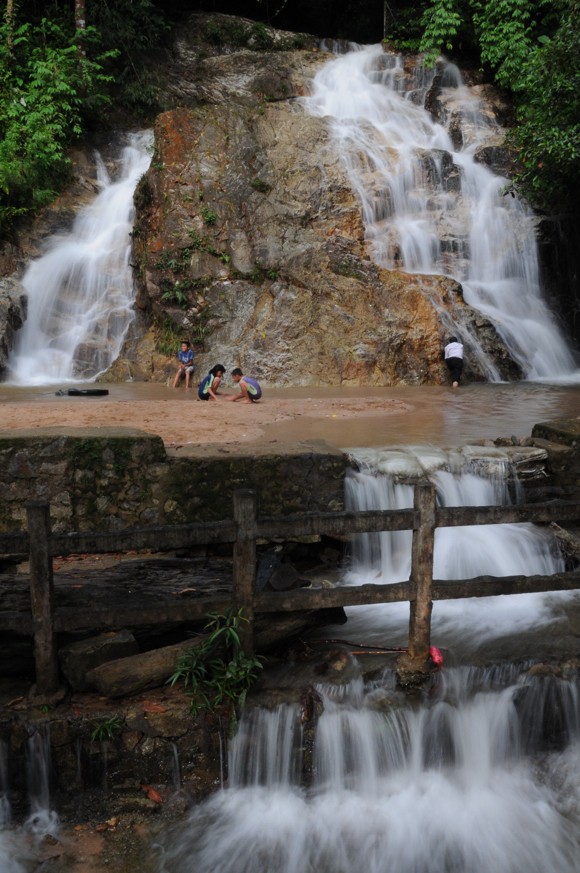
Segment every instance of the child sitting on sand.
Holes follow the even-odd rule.
[[[228,399],[235,402],[241,400],[247,403],[251,403],[259,400],[262,396],[262,392],[261,387],[257,380],[244,375],[241,369],[238,367],[232,370],[231,374],[232,378],[239,386],[241,394],[237,395],[230,395]]]

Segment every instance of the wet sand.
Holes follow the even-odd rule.
[[[529,383],[466,385],[457,390],[439,386],[380,388],[321,388],[265,389],[263,400],[256,404],[232,403],[225,399],[209,402],[198,401],[195,390],[175,389],[152,383],[124,383],[107,386],[110,395],[103,397],[79,397],[57,396],[56,388],[42,387],[23,389],[0,385],[0,430],[92,427],[131,427],[160,436],[168,448],[194,444],[287,441],[321,439],[341,448],[414,444],[455,445],[474,439],[529,435],[535,423],[558,418],[580,416],[580,386],[558,386]]]

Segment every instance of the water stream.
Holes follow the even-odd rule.
[[[130,135],[121,157],[118,178],[112,179],[100,155],[95,153],[97,180],[101,190],[93,202],[79,212],[71,231],[53,237],[46,243],[46,254],[31,262],[21,282],[28,293],[28,316],[9,361],[10,381],[16,384],[37,385],[92,380],[118,357],[127,330],[133,318],[134,289],[130,263],[130,234],[134,215],[133,196],[136,185],[150,163],[152,135],[147,132]]]
[[[503,640],[554,621],[553,610],[540,594],[435,603],[433,638],[445,650],[446,664],[425,698],[412,702],[398,691],[391,667],[378,676],[316,681],[323,709],[310,738],[298,705],[250,709],[243,718],[229,752],[229,786],[192,811],[187,821],[160,843],[159,873],[350,873],[354,870],[388,873],[572,873],[580,866],[580,680],[573,664],[565,677],[529,673],[531,645],[527,636],[527,660],[507,660],[492,666],[472,666],[482,641],[491,641],[496,657]],[[507,459],[498,456],[484,466],[458,451],[447,452],[429,447],[360,451],[360,470],[349,479],[346,503],[355,509],[408,507],[412,504],[412,479],[427,476],[434,482],[442,505],[492,505],[518,499],[518,487],[507,488]],[[549,536],[528,524],[438,530],[435,551],[435,577],[458,578],[479,574],[554,573],[564,565]],[[411,541],[407,532],[358,536],[344,584],[400,581],[409,577]],[[407,644],[408,603],[348,609],[349,618],[339,636],[384,645]]]
[[[294,705],[248,711],[229,750],[227,786],[193,810],[181,826],[159,842],[159,873],[488,873],[577,873],[580,863],[579,679],[572,666],[567,676],[533,677],[512,643],[521,636],[527,656],[538,627],[555,628],[554,637],[562,635],[563,604],[575,596],[519,596],[436,603],[432,640],[445,650],[446,666],[426,699],[413,703],[399,694],[390,671],[370,680],[360,675],[339,686],[321,682],[315,687],[325,707],[312,736],[312,765],[305,766],[305,728]],[[540,295],[532,216],[517,199],[500,195],[504,181],[473,161],[481,115],[477,106],[464,107],[462,86],[452,69],[447,83],[471,124],[460,149],[454,148],[448,132],[419,106],[430,73],[408,81],[398,60],[373,47],[339,57],[324,67],[315,83],[310,109],[330,118],[363,208],[369,244],[378,263],[418,272],[443,272],[462,280],[467,300],[491,318],[530,380],[574,374],[574,362]],[[30,316],[11,362],[14,382],[32,384],[87,378],[110,365],[131,316],[130,272],[127,268],[132,190],[148,162],[147,149],[131,145],[120,181],[103,180],[103,197],[112,199],[105,223],[94,225],[95,209],[80,215],[72,237],[60,238],[46,257],[32,264],[24,280],[31,300]],[[427,475],[435,482],[441,502],[449,505],[502,503],[514,499],[504,475],[485,475],[464,457],[431,448],[359,452],[360,470],[349,479],[347,501],[355,508],[410,506],[412,476]],[[438,578],[557,572],[563,564],[549,536],[527,524],[437,531],[435,573]],[[359,538],[343,584],[408,579],[411,541],[406,533]],[[392,645],[407,642],[408,604],[350,610],[345,636]],[[37,815],[50,808],[48,758],[41,733],[30,741],[32,813]],[[0,869],[21,873],[4,835],[0,833]],[[78,286],[93,289],[86,299],[69,292]],[[491,380],[498,377],[492,361],[483,361]],[[436,189],[426,188],[426,178],[439,180]]]
[[[381,267],[402,269],[412,273],[445,274],[462,283],[465,301],[490,320],[527,379],[577,377],[577,367],[562,333],[543,298],[540,286],[534,214],[517,196],[505,196],[509,180],[493,173],[477,159],[477,149],[497,142],[500,129],[492,113],[473,90],[465,87],[456,66],[445,65],[438,98],[444,123],[435,122],[423,105],[435,71],[385,51],[380,44],[351,51],[326,64],[314,78],[312,93],[303,103],[312,114],[327,118],[339,152],[361,204],[367,242],[372,257]],[[442,307],[440,316],[451,332],[460,336],[490,382],[500,379],[496,365],[482,349],[476,334],[458,310],[451,321]]]
[[[578,870],[580,814],[578,720],[578,685],[572,681],[529,679],[521,665],[498,670],[447,669],[427,706],[416,707],[367,683],[353,682],[336,697],[330,688],[318,686],[326,707],[316,730],[311,787],[302,787],[288,762],[299,756],[303,741],[297,710],[260,711],[241,727],[231,753],[232,785],[192,812],[186,824],[163,845],[159,870],[165,873],[351,873],[359,870],[374,873],[569,873]],[[548,695],[563,715],[557,725],[547,721],[544,703]],[[541,750],[550,737],[554,743],[550,752]]]

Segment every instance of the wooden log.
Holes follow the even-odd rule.
[[[408,582],[385,585],[366,584],[359,586],[349,586],[330,588],[308,588],[298,589],[286,592],[262,592],[255,597],[254,606],[256,613],[273,613],[283,610],[306,610],[407,601],[411,598],[411,590]]]
[[[30,586],[32,621],[34,637],[34,654],[37,692],[41,694],[51,694],[59,688],[59,674],[53,623],[53,604],[54,594],[52,561],[49,551],[51,529],[49,503],[44,501],[31,501],[26,506],[30,548]]]
[[[206,636],[201,634],[186,641],[102,664],[87,672],[85,679],[86,683],[107,697],[120,697],[160,686],[165,683],[174,672],[180,655],[199,644]],[[342,624],[346,619],[342,610],[323,610],[322,611],[282,614],[278,616],[271,616],[256,629],[255,646],[258,651],[267,651],[290,637],[323,624]]]
[[[411,578],[412,598],[410,608],[409,637],[409,660],[427,664],[429,656],[432,604],[432,595],[431,590],[433,575],[433,565],[436,501],[435,488],[431,485],[418,484],[415,488],[414,505],[419,517],[417,528],[413,531]]]
[[[167,551],[199,545],[234,543],[236,536],[236,528],[233,520],[213,522],[140,528],[131,528],[126,530],[113,532],[98,531],[90,532],[75,532],[53,535],[51,539],[51,555],[56,556],[65,556],[73,554],[92,554],[120,552],[153,548],[158,551]]]
[[[413,509],[403,510],[371,510],[358,512],[313,513],[300,516],[288,516],[259,518],[257,524],[257,534],[260,538],[271,539],[284,539],[314,535],[343,536],[355,533],[374,532],[387,530],[396,531],[411,529],[415,526],[416,516]]]
[[[555,521],[574,520],[580,519],[580,503],[564,502],[543,504],[524,504],[517,506],[459,507],[438,508],[435,515],[437,526],[441,527],[477,525],[485,524],[524,523],[547,523]]]
[[[58,632],[103,628],[112,630],[127,627],[142,627],[202,620],[211,612],[224,612],[231,606],[232,598],[226,595],[201,598],[190,601],[183,601],[173,604],[163,604],[146,607],[132,606],[119,606],[109,609],[78,609],[70,607],[63,607],[56,610],[55,617],[55,627]],[[2,617],[0,613],[0,627],[2,627]]]
[[[120,697],[159,686],[165,683],[175,671],[178,659],[186,651],[199,645],[205,637],[200,635],[187,641],[104,663],[87,672],[85,679],[87,685],[94,688],[106,697]]]
[[[433,600],[460,599],[471,597],[484,597],[525,593],[538,593],[542,592],[576,590],[580,588],[580,571],[573,571],[550,575],[501,577],[483,576],[466,580],[433,580]]]
[[[50,540],[50,555],[63,556],[74,554],[93,554],[153,548],[161,551],[207,544],[234,543],[236,538],[236,526],[232,519],[214,522],[126,529],[122,531],[96,531],[53,534]],[[313,513],[301,515],[266,517],[257,520],[255,533],[258,538],[272,539],[317,535],[344,537],[354,533],[388,530],[396,531],[416,528],[416,518],[414,509],[400,510],[371,510],[363,512]],[[526,522],[543,523],[580,520],[580,503],[563,501],[543,504],[526,504],[518,506],[462,507],[439,508],[436,513],[437,526],[456,526]],[[0,533],[0,554],[25,554],[28,550],[28,534],[23,532],[11,533]]]

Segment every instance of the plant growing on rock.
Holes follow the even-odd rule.
[[[123,718],[119,714],[115,714],[96,724],[91,733],[91,740],[94,742],[101,742],[110,741],[119,735],[122,729],[124,722]]]
[[[181,681],[192,696],[191,710],[194,716],[204,709],[213,712],[224,704],[232,708],[243,706],[248,692],[263,667],[263,660],[260,656],[250,657],[243,652],[240,634],[241,622],[248,622],[240,610],[229,609],[225,614],[211,613],[204,629],[207,634],[198,645],[187,650],[178,659],[175,671],[168,681],[171,686]]]

